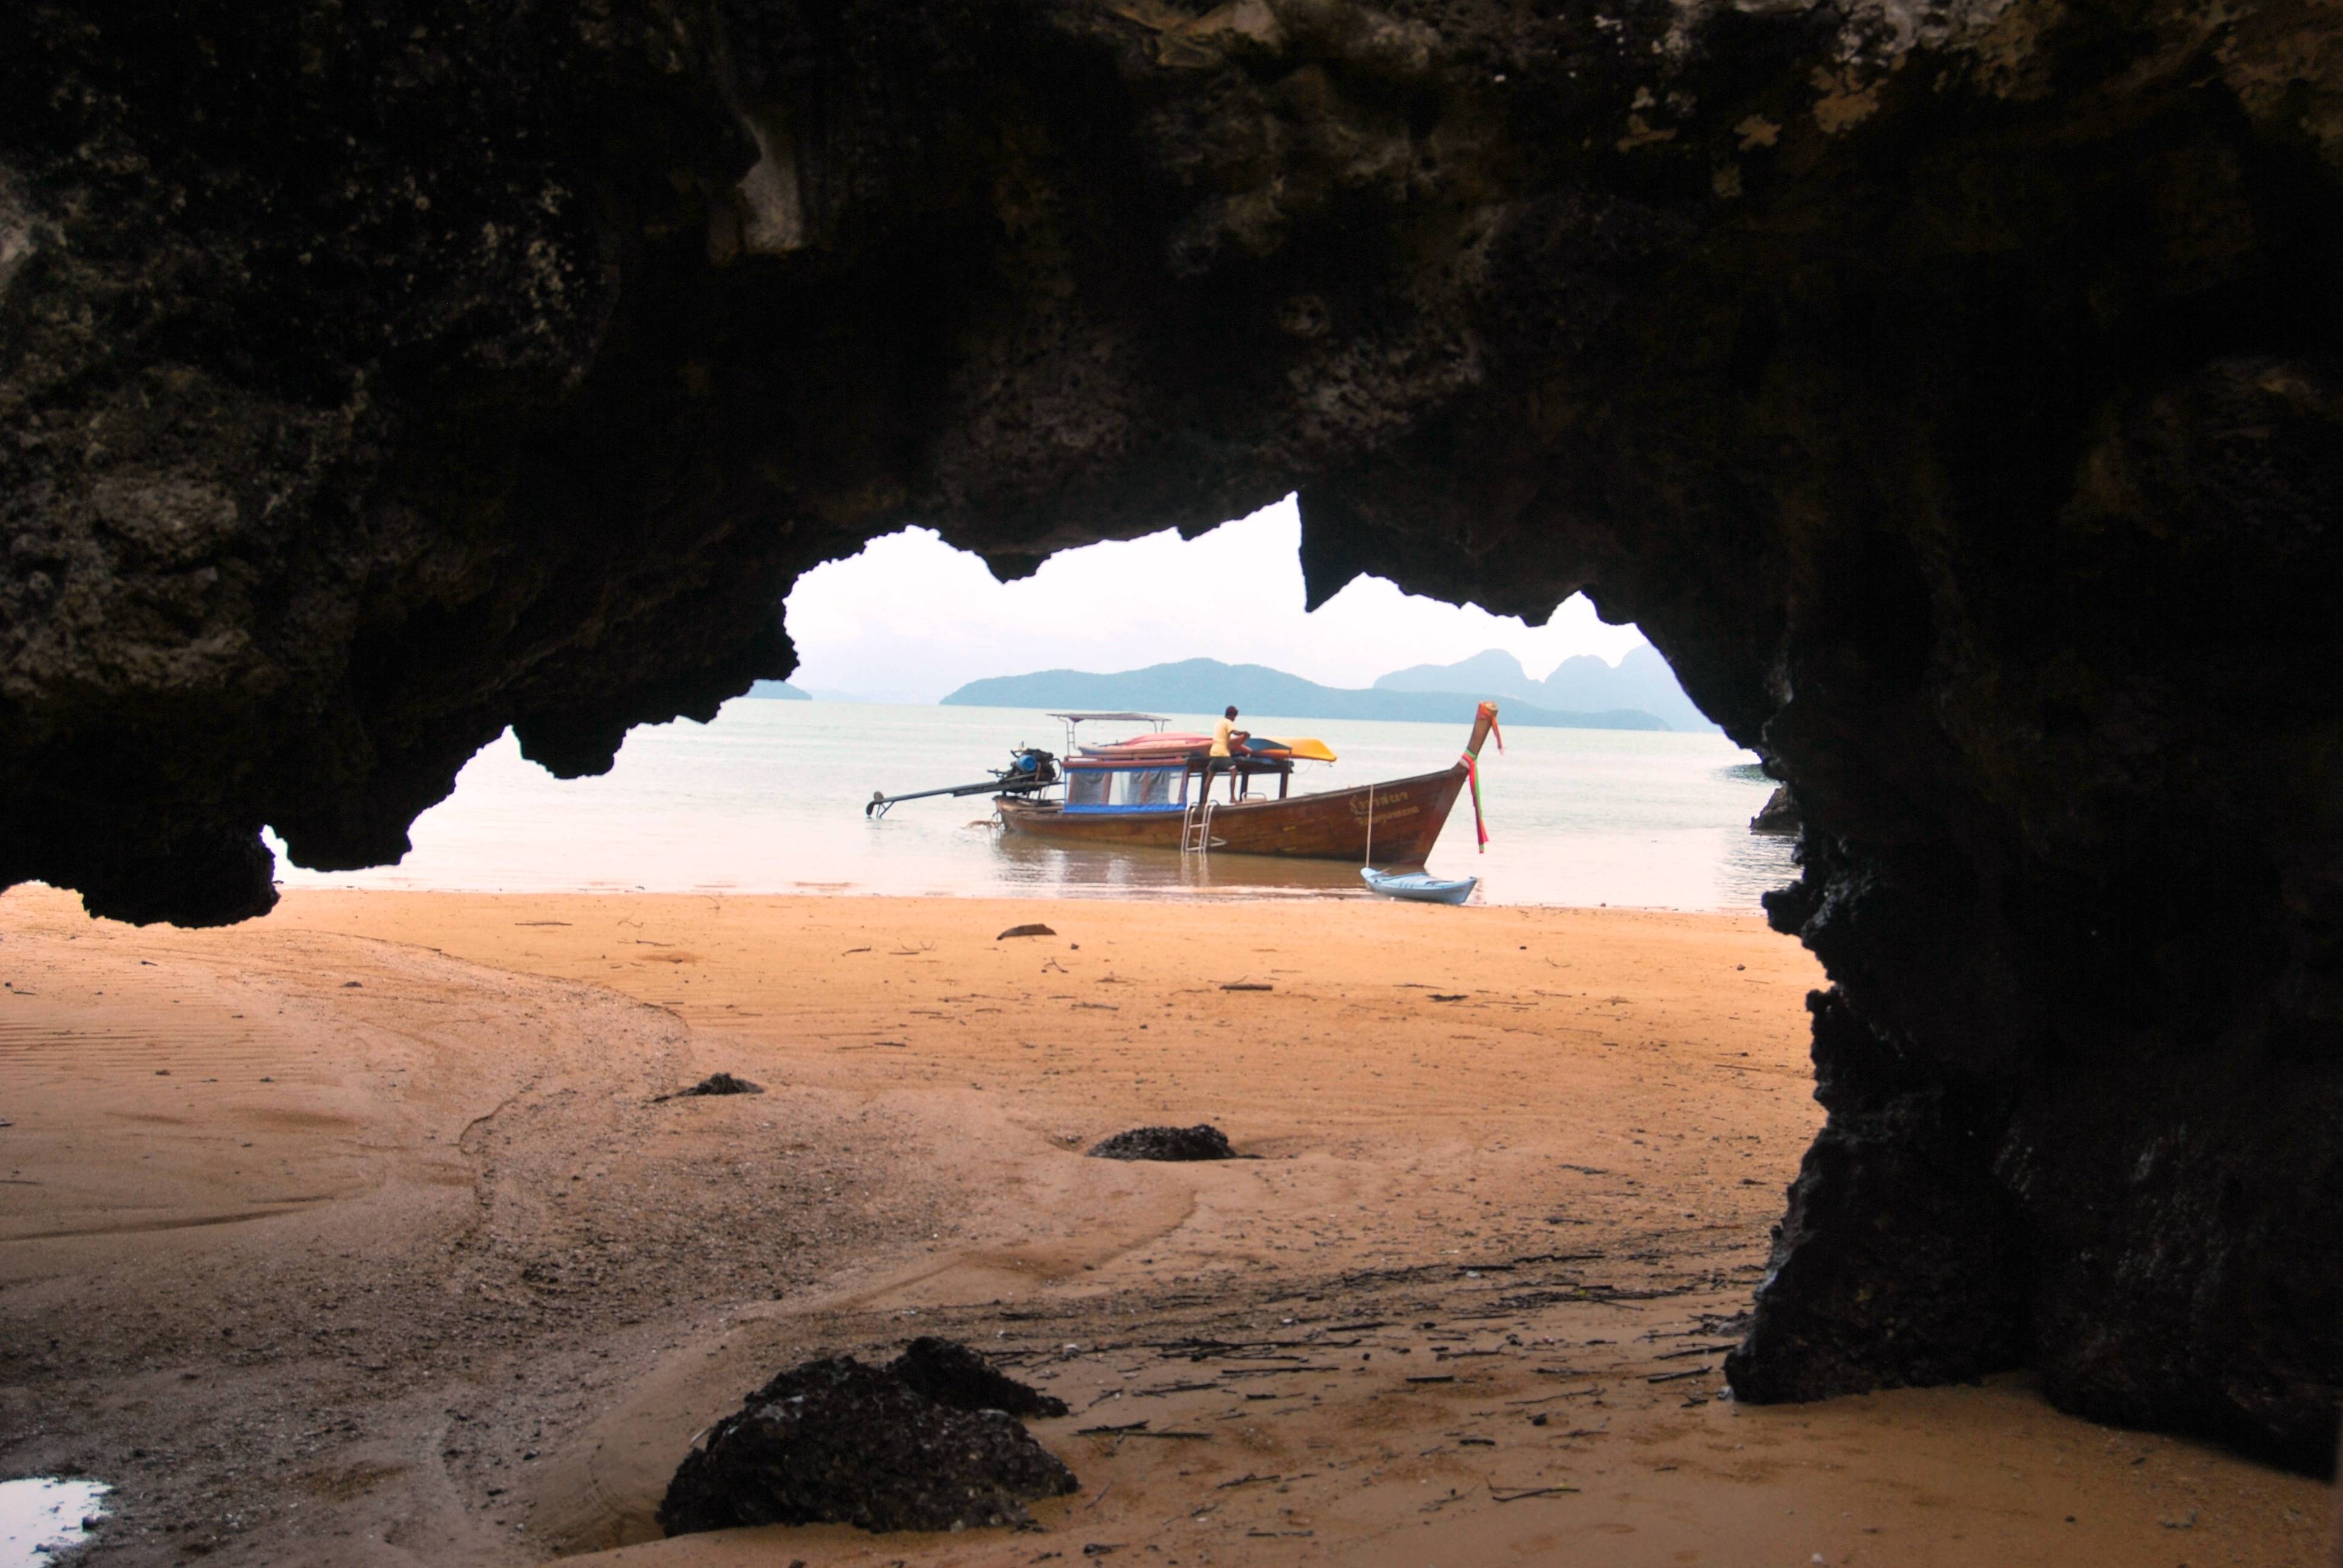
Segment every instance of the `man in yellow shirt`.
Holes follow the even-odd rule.
[[[1213,739],[1209,753],[1203,785],[1204,793],[1209,796],[1213,775],[1219,770],[1220,765],[1232,757],[1237,744],[1250,739],[1249,732],[1234,728],[1239,709],[1232,705],[1225,709],[1224,717],[1215,724]]]
[[[1232,742],[1249,739],[1249,733],[1234,729],[1239,710],[1235,706],[1230,706],[1225,710],[1224,717],[1215,724],[1213,740],[1209,754],[1215,759],[1226,759],[1232,755]]]

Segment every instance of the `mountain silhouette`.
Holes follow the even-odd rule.
[[[1417,665],[1383,676],[1374,682],[1374,689],[1404,692],[1476,690],[1554,710],[1597,711],[1628,709],[1652,713],[1673,729],[1713,732],[1718,729],[1690,701],[1662,655],[1647,644],[1629,651],[1616,667],[1594,655],[1568,658],[1543,680],[1530,677],[1513,654],[1494,648],[1449,665]]]
[[[1031,709],[1143,709],[1175,715],[1211,714],[1232,703],[1246,713],[1295,719],[1342,719],[1469,723],[1478,700],[1508,695],[1493,688],[1463,686],[1436,689],[1347,689],[1327,687],[1269,667],[1194,658],[1111,674],[1061,669],[973,680],[942,699],[945,704]],[[1670,725],[1647,711],[1627,709],[1586,711],[1554,709],[1516,697],[1503,705],[1503,722],[1515,726],[1664,730]]]

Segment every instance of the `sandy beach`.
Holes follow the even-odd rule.
[[[2318,1559],[2328,1489],[2185,1441],[2095,1426],[2053,1412],[2023,1379],[1761,1410],[1722,1398],[1720,1372],[1818,1110],[1810,1099],[1803,997],[1822,980],[1809,954],[1747,918],[1525,908],[1452,910],[1313,900],[1204,902],[296,892],[267,920],[212,932],[93,923],[67,896],[33,888],[0,900],[0,1474],[86,1473],[119,1488],[92,1557],[105,1563],[498,1564],[588,1554],[611,1564],[1160,1563],[2299,1564]],[[659,1539],[652,1510],[693,1437],[780,1367],[825,1352],[884,1356],[921,1332],[963,1339],[1073,1407],[1033,1431],[1080,1475],[1080,1494],[1036,1508],[1043,1533],[874,1536],[837,1526]],[[1085,1160],[1094,1141],[1130,1126],[1214,1122],[1249,1159],[1198,1166]],[[659,1099],[718,1070],[763,1084],[754,1097]]]

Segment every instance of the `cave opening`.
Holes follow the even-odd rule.
[[[1080,0],[440,6],[410,26],[317,7],[54,3],[0,19],[0,876],[12,1466],[124,1478],[119,1529],[169,1532],[190,1553],[291,1529],[227,1471],[153,1456],[227,1452],[309,1422],[329,1363],[347,1387],[412,1374],[447,1429],[373,1431],[273,1455],[317,1500],[511,1538],[557,1468],[550,1415],[513,1346],[541,1343],[562,1383],[658,1323],[779,1297],[840,1237],[919,1251],[960,1211],[930,1186],[876,1191],[872,1149],[915,1151],[974,1125],[1063,1153],[1090,1112],[1056,1114],[1069,1081],[1127,1121],[1192,1069],[1166,1034],[1231,1042],[1266,1101],[1375,1140],[1375,1072],[1411,1084],[1453,1129],[1571,1086],[1556,1060],[1507,1057],[1531,1032],[1569,1041],[1592,1101],[1749,1079],[1788,1110],[1764,1144],[1806,1151],[1785,1204],[1702,1114],[1711,1197],[1781,1231],[1678,1295],[1704,1241],[1638,1165],[1660,1127],[1631,1110],[1518,1161],[1416,1152],[1445,1185],[1410,1219],[1454,1244],[1425,1274],[1376,1249],[1403,1184],[1347,1191],[1283,1127],[1234,1129],[1242,1152],[1197,1180],[1277,1185],[1292,1222],[1272,1237],[1200,1197],[1221,1257],[1341,1258],[1297,1302],[1234,1295],[1230,1273],[1165,1262],[1198,1313],[1182,1329],[1266,1452],[1333,1391],[1214,1354],[1273,1339],[1412,1370],[1328,1428],[1440,1430],[1445,1454],[1360,1453],[1402,1526],[1433,1535],[1594,1493],[1468,1462],[1508,1437],[1598,1450],[1634,1422],[1574,1413],[1622,1389],[1640,1422],[1772,1422],[1761,1400],[1870,1452],[1906,1416],[1969,1500],[2031,1431],[2029,1476],[2119,1456],[1989,1552],[2146,1561],[2169,1529],[2304,1561],[2343,1398],[2343,134],[2329,21],[2273,3],[1787,7]],[[1311,1012],[1274,951],[1328,918],[1302,900],[1232,945],[1175,1030],[1131,1006],[1147,932],[851,929],[840,902],[752,919],[721,893],[679,937],[613,903],[470,905],[306,890],[277,910],[263,826],[335,874],[393,860],[470,758],[610,769],[631,729],[719,711],[796,661],[775,611],[789,585],[914,522],[1018,578],[1063,551],[1297,499],[1306,603],[1364,575],[1499,614],[1546,615],[1581,591],[1651,639],[1703,710],[1782,778],[1804,824],[1714,1030],[1642,1027],[1666,990],[1660,915],[1617,985],[1569,983],[1587,930],[1443,956],[1393,934],[1341,983],[1382,1010]],[[1845,1556],[1806,1527],[1893,1488],[1793,1497],[1698,1456],[1639,1476],[1649,1496],[1739,1501],[1666,1549]],[[1215,1474],[1246,1501],[1242,1551],[1331,1537],[1342,1503],[1298,1459]],[[1039,1278],[1112,1294],[1124,1256],[1059,1232],[956,1278],[988,1302]],[[398,1250],[352,1205],[468,1187],[488,1220]],[[718,1070],[693,1041],[806,1051],[769,1095],[666,1100]],[[1015,1081],[1049,1113],[966,1105],[942,1131],[881,1080]],[[1140,1211],[1136,1179],[1061,1162],[1037,1209]],[[1546,1425],[1474,1426],[1473,1377],[1501,1365],[1553,1401]],[[1205,1450],[1135,1414],[1082,1437],[1095,1466]],[[1031,1322],[1005,1353],[1121,1343],[1111,1305]],[[171,1421],[277,1417],[165,1442],[103,1422],[172,1387]],[[1552,1202],[1549,1245],[1493,1238],[1491,1189]],[[1664,1315],[1707,1402],[1628,1359]],[[945,1305],[910,1285],[877,1318],[820,1320],[868,1344]],[[1289,1009],[1323,1050],[1282,1062],[1240,1009]],[[654,1199],[694,1219],[689,1249],[622,1221]],[[1608,1314],[1568,1336],[1453,1310]],[[1596,1261],[1555,1238],[1600,1222],[1639,1238]],[[1480,961],[1514,973],[1512,1019],[1466,980]],[[313,1153],[329,1180],[296,1183],[274,1157]]]
[[[636,728],[603,769],[572,779],[535,765],[508,731],[464,766],[450,793],[408,829],[413,848],[381,868],[305,868],[273,830],[280,887],[420,890],[985,893],[1076,890],[1360,893],[1353,865],[1247,854],[1166,858],[1038,845],[1001,830],[987,790],[885,818],[883,830],[847,831],[874,795],[985,776],[1030,742],[1062,747],[1052,709],[1148,709],[1182,730],[1203,731],[1224,703],[1279,732],[1322,734],[1338,750],[1298,767],[1278,787],[1300,796],[1444,767],[1479,701],[1496,701],[1509,755],[1491,754],[1479,784],[1486,819],[1453,812],[1433,859],[1477,883],[1480,902],[1755,911],[1759,895],[1792,880],[1790,821],[1777,801],[1763,833],[1749,827],[1778,789],[1757,757],[1722,738],[1634,626],[1607,626],[1579,594],[1540,624],[1418,598],[1367,574],[1311,608],[1299,563],[1300,518],[1291,498],[1189,538],[1174,531],[1067,550],[1009,583],[928,529],[901,529],[797,579],[782,613],[799,665],[789,681],[764,680],[707,719]]]

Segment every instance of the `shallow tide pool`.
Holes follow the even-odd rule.
[[[32,1477],[0,1482],[0,1568],[37,1568],[86,1541],[95,1533],[91,1527],[105,1512],[102,1500],[112,1489],[104,1483],[84,1479]]]

